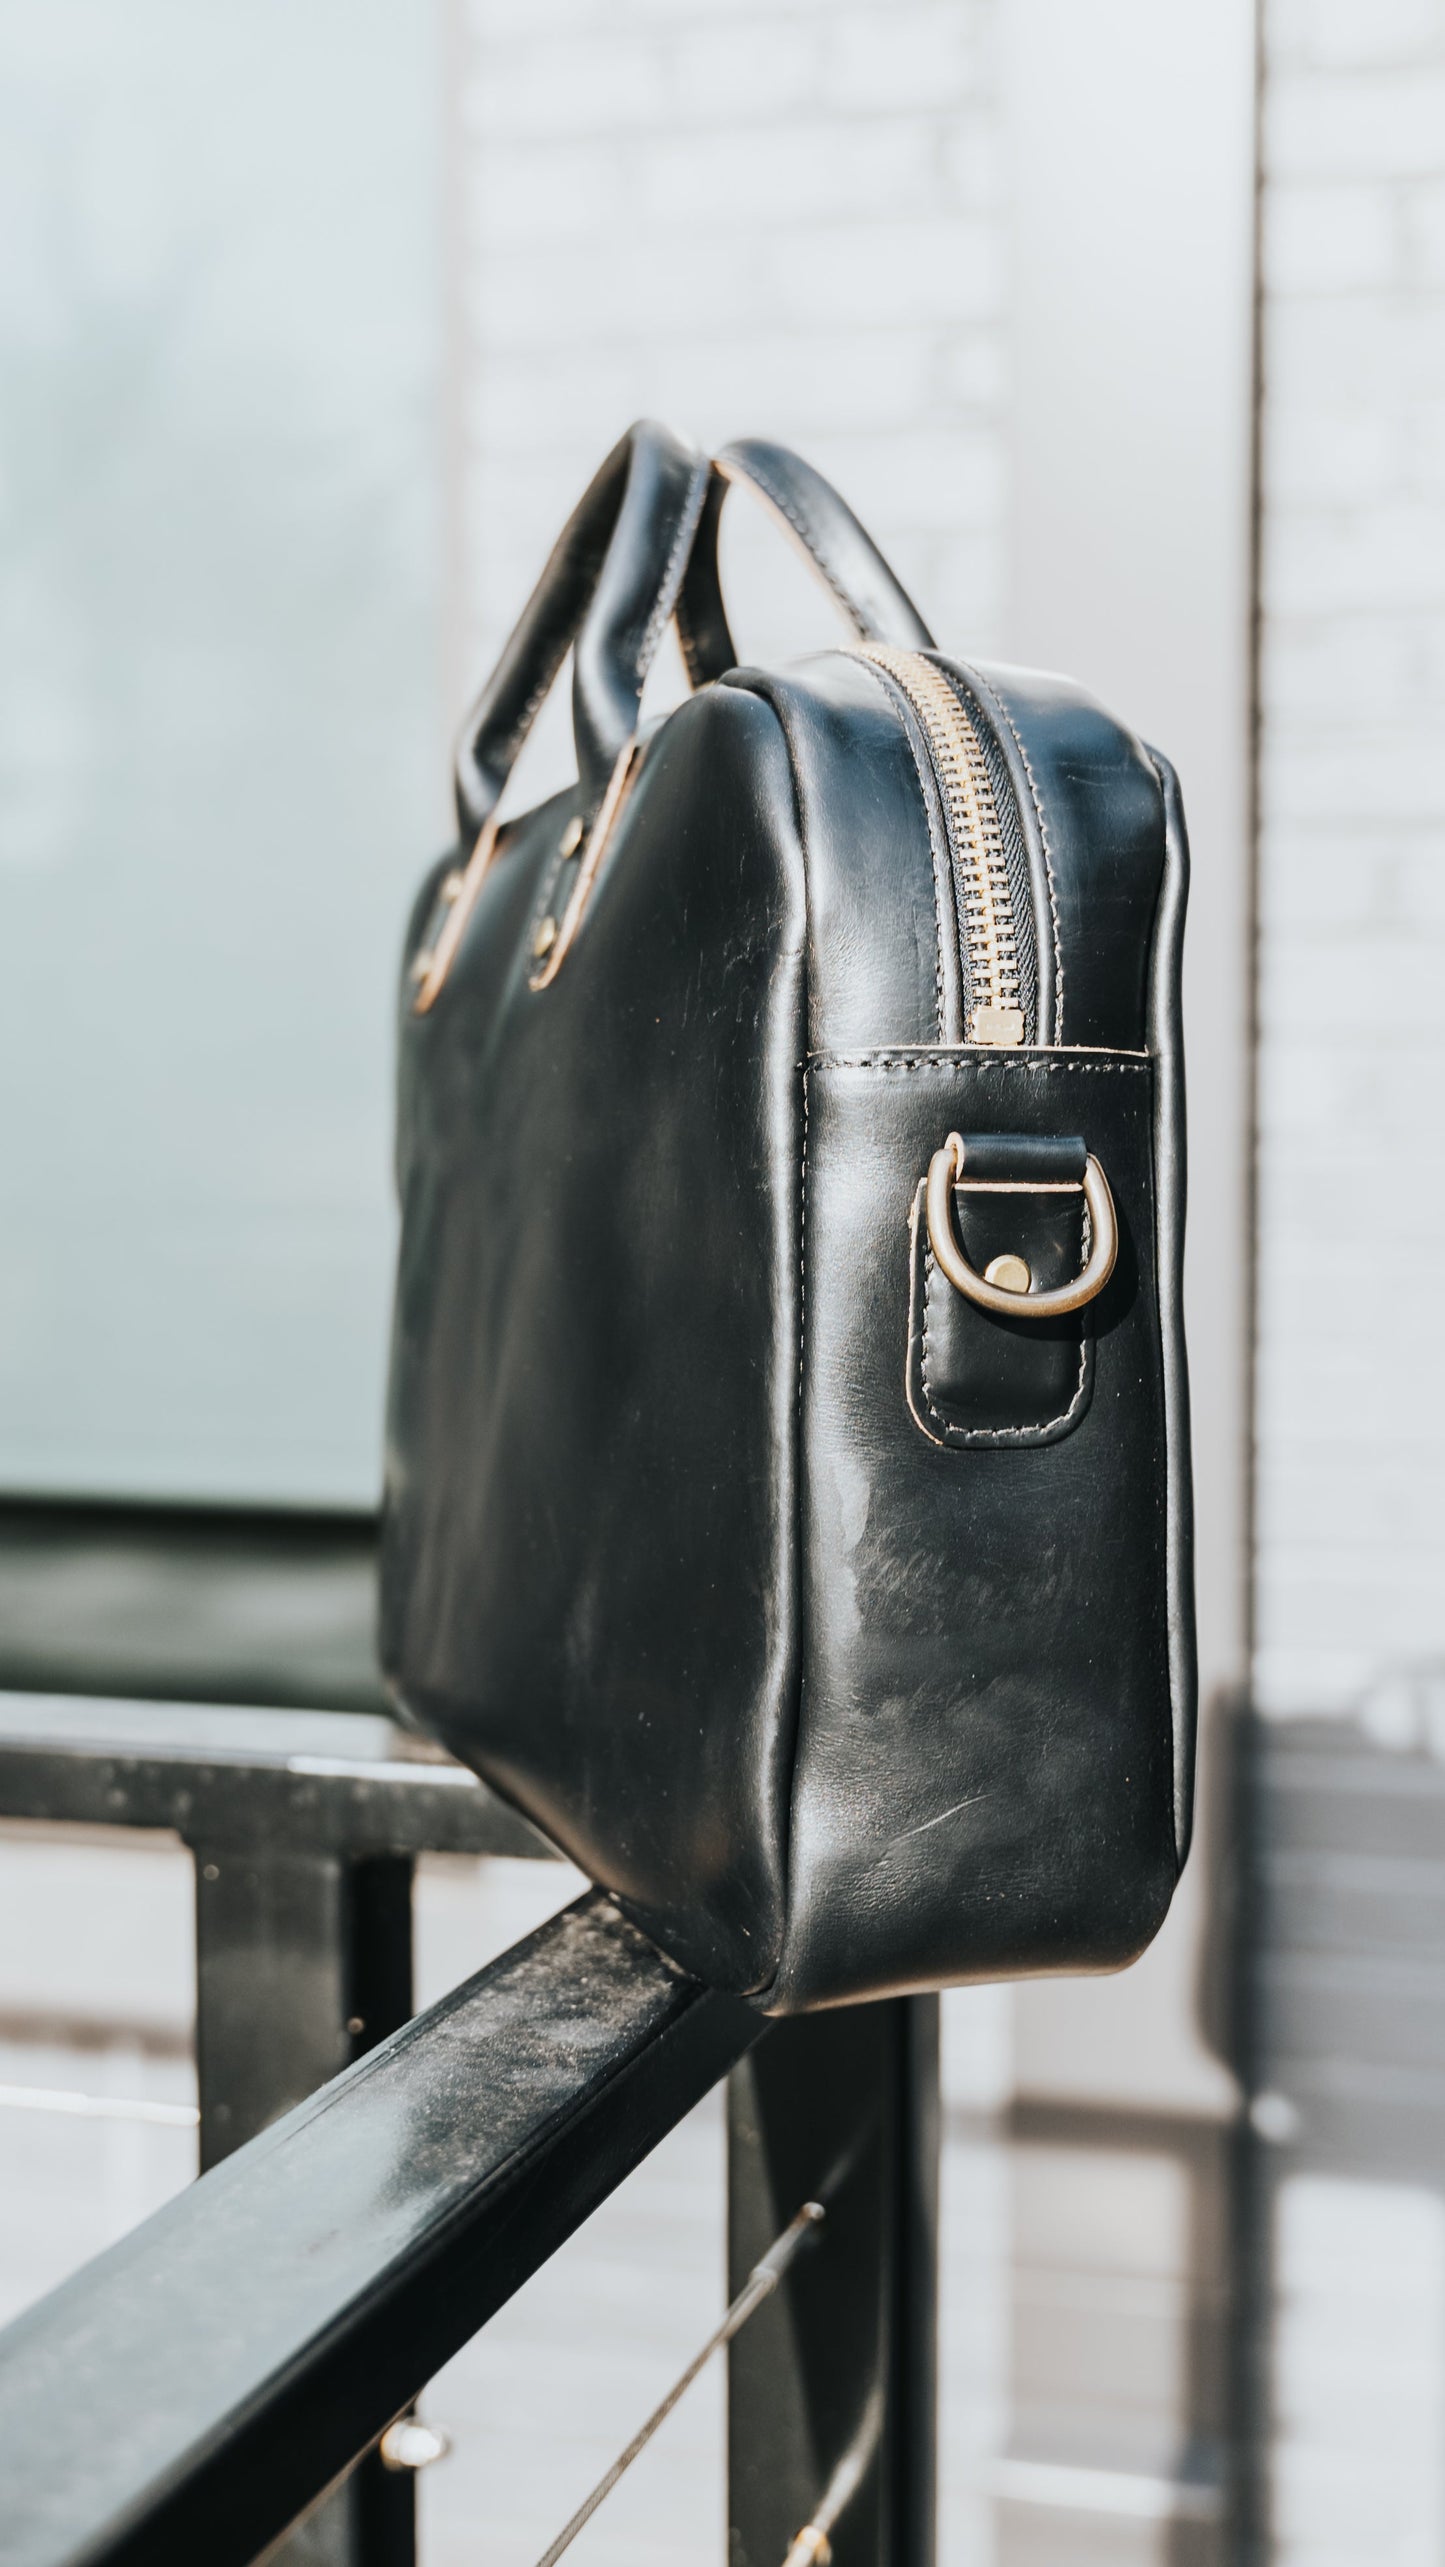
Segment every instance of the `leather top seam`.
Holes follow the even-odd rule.
[[[798,1139],[797,1265],[799,1288],[797,1319],[797,1369],[792,1411],[793,1457],[793,1505],[792,1536],[798,1621],[793,1684],[793,1722],[781,1824],[780,1869],[783,1883],[782,1920],[777,1963],[768,1981],[750,1992],[750,2001],[764,2007],[781,1974],[793,1903],[792,1880],[805,1646],[801,1617],[804,1541],[801,1511],[806,1467],[804,1433],[809,1117],[807,1058],[797,1066],[802,1071]],[[807,910],[810,885],[808,814],[802,788],[800,765],[786,713],[765,678],[760,682],[748,671],[734,669],[719,682],[766,705],[778,730],[787,762],[805,913],[803,944],[800,1031],[805,1034],[811,1018],[812,997]]]

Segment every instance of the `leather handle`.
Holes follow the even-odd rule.
[[[865,529],[832,485],[794,451],[766,440],[742,439],[723,448],[715,458],[701,518],[677,604],[678,629],[689,674],[695,688],[721,676],[738,663],[723,601],[718,570],[718,528],[727,491],[734,483],[747,483],[773,512],[833,596],[858,637],[910,650],[934,647],[928,627]]]
[[[704,457],[664,426],[645,420],[635,423],[609,454],[567,523],[491,675],[462,727],[455,767],[457,813],[464,846],[474,842],[493,814],[525,739],[570,647],[574,647],[573,722],[583,808],[594,811],[635,728],[647,669],[676,606],[682,575],[707,493],[710,469]]]

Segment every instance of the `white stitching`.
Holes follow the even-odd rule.
[[[936,940],[934,985],[935,1007],[935,1029],[941,1043],[944,1039],[942,969],[944,933],[939,884],[942,865],[950,861],[940,850],[930,798],[930,783],[914,737],[911,724],[898,716],[897,702],[890,682],[880,668],[861,654],[848,654],[855,664],[868,672],[898,718],[917,776],[929,839],[933,878],[933,898]]]
[[[809,1082],[805,1071],[802,1084],[802,1122],[799,1219],[799,1287],[798,1403],[800,1438],[805,1372],[806,1346],[806,1282],[807,1192],[809,1127]]]
[[[919,1377],[927,1413],[941,1431],[937,1440],[955,1449],[971,1447],[983,1442],[1033,1442],[1067,1425],[1081,1405],[1087,1386],[1089,1340],[1085,1323],[1081,1319],[1078,1380],[1067,1409],[1054,1418],[1021,1428],[969,1428],[950,1422],[936,1402],[928,1376],[931,1315],[930,1289],[937,1266],[930,1245],[924,1245],[923,1324],[921,1335]],[[1091,1242],[1087,1205],[1083,1214],[1082,1255],[1087,1260]],[[915,1242],[920,1235],[915,1221]]]
[[[1044,1057],[1035,1052],[1002,1054],[982,1052],[963,1058],[925,1054],[903,1054],[881,1057],[875,1054],[843,1055],[816,1054],[809,1063],[813,1069],[865,1069],[884,1073],[902,1071],[970,1072],[1009,1071],[1035,1075],[1078,1074],[1150,1073],[1153,1065],[1149,1056],[1090,1061],[1073,1058]]]
[[[1055,967],[1055,1006],[1054,1041],[1061,1044],[1063,1039],[1064,970],[1051,846],[1041,798],[1024,740],[1008,709],[981,671],[969,666],[968,674],[988,697],[1012,734],[1022,762],[1037,816],[1044,859],[1051,917]]]

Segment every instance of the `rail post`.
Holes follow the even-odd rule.
[[[205,2173],[406,2022],[413,2012],[412,1858],[311,1849],[250,1830],[227,1842],[210,1833],[192,1843],[196,1882],[197,2062],[201,2171]],[[408,2473],[387,2470],[373,2448],[276,2553],[275,2567],[416,2567],[414,2480]]]
[[[938,2124],[938,2000],[912,1996],[780,2022],[733,2071],[729,2091],[729,2289],[733,2291],[801,2200],[824,2198],[828,2216],[816,2249],[799,2257],[782,2286],[730,2348],[728,2446],[730,2567],[780,2567],[801,2531],[818,2526],[808,2548],[820,2567],[830,2553],[836,2567],[932,2567],[935,2531]]]

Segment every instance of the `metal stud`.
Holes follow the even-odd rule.
[[[550,915],[543,918],[537,928],[533,941],[533,955],[539,959],[545,957],[555,942],[558,931],[558,921]]]
[[[984,1269],[984,1279],[999,1289],[1023,1295],[1030,1291],[1033,1282],[1029,1264],[1015,1253],[1005,1253],[993,1259]]]
[[[579,851],[584,835],[584,823],[581,814],[575,814],[568,822],[560,840],[559,853],[565,859],[570,859]]]

